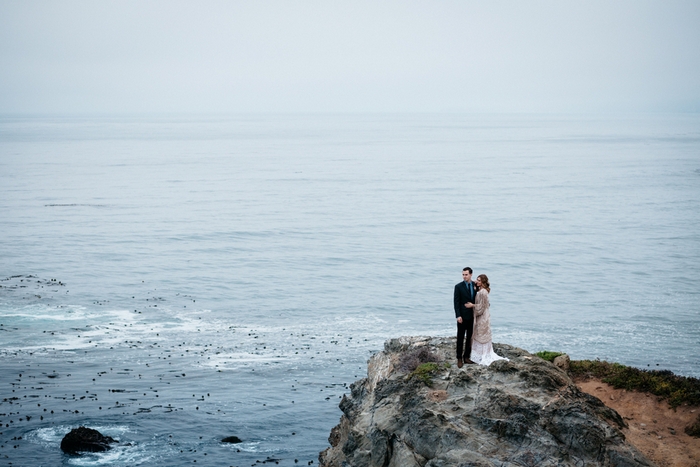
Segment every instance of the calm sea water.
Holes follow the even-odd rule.
[[[351,382],[365,374],[366,359],[388,338],[413,334],[451,335],[453,331],[452,291],[465,265],[490,276],[494,340],[533,350],[564,350],[576,359],[598,358],[699,377],[700,368],[700,115],[671,115],[607,117],[416,115],[280,115],[195,118],[2,118],[0,126],[0,466],[119,466],[252,465],[258,461],[287,466],[314,464],[340,414],[337,404]],[[65,432],[84,424],[121,440],[110,453],[71,457],[63,455],[58,446]],[[244,441],[238,445],[221,444],[220,439],[234,434]]]

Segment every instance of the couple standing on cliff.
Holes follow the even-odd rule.
[[[460,369],[465,362],[471,364],[489,365],[496,360],[508,360],[498,355],[493,351],[490,321],[489,300],[490,286],[487,275],[482,274],[477,277],[476,282],[471,281],[473,270],[469,267],[465,267],[462,272],[463,281],[455,285],[454,296],[454,307],[457,323],[457,365]]]

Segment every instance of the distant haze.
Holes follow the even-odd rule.
[[[0,3],[0,114],[61,113],[437,111],[508,112],[700,111],[700,1],[354,1],[168,1],[4,1]]]

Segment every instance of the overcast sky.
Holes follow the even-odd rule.
[[[590,1],[379,1],[124,1],[0,1],[0,113],[142,113],[165,112],[370,111],[561,112],[700,111],[700,1]]]

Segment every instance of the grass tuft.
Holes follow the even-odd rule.
[[[678,376],[667,370],[643,370],[615,363],[597,360],[579,360],[570,362],[570,373],[575,376],[588,377],[595,377],[616,388],[650,393],[665,399],[674,408],[686,403],[690,405],[700,405],[700,379],[689,377]]]
[[[543,350],[539,352],[535,353],[535,355],[547,361],[552,362],[557,357],[563,355],[563,353],[559,352]]]
[[[439,363],[431,362],[421,364],[408,376],[411,378],[415,378],[421,381],[427,385],[432,387],[432,376],[438,371],[440,367],[438,364]]]

